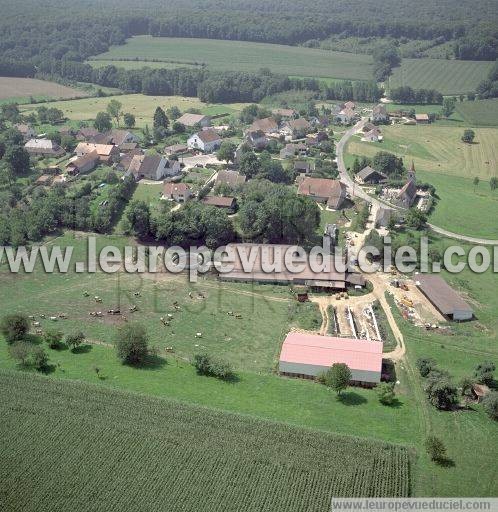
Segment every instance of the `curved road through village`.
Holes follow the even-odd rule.
[[[337,163],[341,182],[347,186],[348,190],[352,197],[358,197],[370,203],[375,210],[381,207],[393,209],[397,207],[382,202],[366,193],[361,187],[356,185],[354,181],[350,176],[347,170],[344,160],[344,150],[347,143],[354,134],[363,127],[367,120],[365,117],[355,125],[346,131],[341,139],[337,143],[336,147]],[[433,231],[444,236],[465,242],[481,245],[498,245],[498,240],[484,239],[467,236],[452,232],[438,226],[428,223],[427,226]]]

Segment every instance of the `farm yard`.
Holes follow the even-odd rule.
[[[101,511],[124,507],[128,510],[195,510],[201,502],[203,510],[249,511],[267,509],[278,511],[329,511],[331,496],[406,496],[410,494],[410,454],[406,448],[384,443],[295,428],[164,400],[122,393],[85,384],[64,382],[2,371],[0,378],[6,396],[0,407],[3,419],[0,431],[4,448],[2,452],[2,500],[7,510],[24,512],[69,509]],[[17,488],[25,482],[30,492],[19,493]],[[59,489],[55,495],[52,491],[55,485]]]
[[[22,101],[32,97],[38,100],[73,98],[88,96],[84,91],[71,87],[64,86],[54,82],[29,78],[0,77],[0,102],[11,101]]]
[[[206,64],[210,69],[236,71],[257,71],[262,68],[270,68],[272,72],[296,76],[367,80],[372,79],[372,56],[320,50],[293,46],[239,41],[229,41],[209,39],[170,38],[162,37],[136,36],[128,40],[126,44],[112,47],[109,51],[95,57],[109,61],[117,59],[162,59],[169,62],[176,61],[194,64]],[[113,64],[119,67],[121,63],[117,60]],[[186,64],[178,64],[177,67],[184,67]]]
[[[466,144],[461,141],[464,127],[437,126],[438,124],[426,126],[390,126],[383,128],[384,138],[382,145],[360,141],[355,137],[348,146],[348,155],[359,155],[372,156],[380,150],[388,151],[404,158],[406,166],[414,161],[419,181],[433,184],[436,188],[439,199],[430,219],[432,223],[454,232],[477,237],[490,238],[498,238],[498,227],[494,220],[498,214],[498,192],[490,189],[489,182],[490,178],[498,175],[498,130],[491,128],[475,128],[476,137],[474,144]],[[482,182],[475,188],[473,184],[474,177],[479,177]],[[479,208],[474,207],[479,200]],[[483,211],[487,212],[486,216],[481,215]]]
[[[389,80],[389,88],[404,86],[409,86],[415,89],[434,89],[445,95],[456,94],[464,94],[474,91],[479,83],[486,77],[492,66],[492,62],[478,61],[468,61],[433,59],[402,59],[401,66],[393,69],[393,74]]]
[[[135,114],[137,127],[152,126],[154,110],[159,106],[165,110],[175,104],[182,112],[188,109],[195,108],[200,110],[206,115],[231,114],[241,110],[245,105],[240,103],[221,105],[203,103],[196,98],[188,98],[176,96],[148,96],[140,94],[128,94],[115,97],[122,105],[122,111]],[[106,110],[111,97],[94,97],[74,100],[44,103],[47,108],[54,107],[63,111],[65,115],[73,121],[87,121],[95,119],[98,112]],[[20,108],[23,113],[33,112],[38,105],[22,105]]]

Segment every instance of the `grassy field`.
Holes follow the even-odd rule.
[[[498,175],[498,130],[491,128],[475,128],[476,138],[474,144],[465,144],[460,140],[464,127],[441,126],[437,124],[426,126],[391,126],[383,128],[385,138],[382,144],[360,142],[356,137],[348,146],[349,154],[372,156],[380,150],[388,151],[403,157],[407,166],[414,160],[419,180],[435,185],[440,199],[431,217],[431,223],[458,233],[485,238],[498,238],[498,228],[495,219],[498,214],[498,191],[492,191],[489,186],[489,178]],[[473,179],[477,176],[482,180],[474,192]]]
[[[137,127],[143,127],[147,124],[152,127],[154,110],[159,106],[165,109],[175,105],[183,112],[193,107],[200,110],[207,115],[231,114],[242,109],[244,104],[234,104],[220,105],[203,103],[196,98],[190,98],[175,96],[148,96],[139,94],[116,95],[117,100],[121,103],[123,112],[129,112],[135,115]],[[95,97],[66,101],[43,103],[48,107],[55,107],[61,109],[67,117],[74,121],[86,121],[94,119],[97,113],[105,110],[111,98],[107,97]],[[23,105],[20,110],[27,113],[35,110],[38,105]]]
[[[1,288],[8,287],[15,281],[11,297],[4,293],[0,298],[0,307],[4,311],[23,311],[38,315],[43,313],[48,317],[62,313],[68,314],[69,319],[58,322],[58,327],[66,332],[83,327],[88,339],[106,343],[113,343],[117,327],[123,324],[123,318],[105,315],[101,318],[90,316],[90,312],[120,308],[129,320],[141,321],[147,326],[152,344],[163,350],[171,346],[178,357],[189,359],[198,351],[207,351],[227,359],[238,368],[271,371],[277,360],[281,342],[292,324],[301,327],[310,324],[310,312],[291,310],[292,297],[288,287],[281,286],[222,283],[211,277],[199,278],[199,283],[189,283],[187,274],[165,275],[138,275],[126,273],[106,274],[99,272],[95,274],[50,274],[38,272],[35,276],[0,274]],[[52,242],[63,246],[74,245],[73,262],[81,258],[85,261],[86,239],[80,235],[75,238],[68,234]],[[113,244],[122,248],[127,239],[115,236],[108,238],[99,238],[99,244]],[[172,315],[170,326],[166,328],[159,319]],[[135,304],[140,310],[132,314],[127,310]],[[95,304],[94,296],[102,297],[103,304]],[[40,320],[45,329],[51,324],[50,320]],[[228,315],[229,311],[241,315],[241,319]],[[202,339],[195,338],[198,332],[202,333]],[[198,298],[198,293],[202,293],[206,299]],[[85,291],[89,291],[90,297],[83,296]],[[178,311],[174,306],[174,302],[180,307]]]
[[[463,94],[474,91],[479,83],[485,79],[493,64],[492,62],[476,61],[466,61],[435,59],[403,59],[401,66],[394,69],[388,85],[392,88],[408,85],[416,89],[424,88],[429,89],[435,89],[445,95],[454,94]]]
[[[88,96],[85,92],[75,88],[69,87],[52,82],[29,78],[0,77],[0,102],[11,101],[21,101],[27,98],[33,97],[37,100],[73,98]]]
[[[227,41],[210,39],[166,38],[143,36],[132,37],[125,45],[112,47],[108,52],[99,55],[98,59],[141,58],[175,60],[194,63],[205,63],[210,68],[219,70],[250,71],[257,71],[261,68],[268,67],[274,72],[288,75],[345,79],[372,79],[372,58],[367,55],[360,55],[290,46],[238,41]],[[185,65],[178,63],[178,68]]]
[[[407,496],[410,491],[410,455],[406,448],[327,433],[300,429],[163,400],[112,391],[80,383],[64,383],[32,376],[1,372],[2,389],[9,395],[0,406],[3,419],[0,431],[2,442],[2,497],[4,508],[12,511],[85,510],[105,511],[113,508],[144,511],[163,510],[180,511],[199,510],[200,502],[204,511],[249,511],[270,510],[292,512],[305,510],[328,511],[332,496]],[[29,491],[18,493],[19,486],[25,484]]]
[[[466,123],[471,126],[498,126],[498,99],[490,99],[488,100],[466,101],[461,103],[457,103],[456,110]]]

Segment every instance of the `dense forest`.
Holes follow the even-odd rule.
[[[249,3],[238,0],[170,0],[166,3],[159,0],[146,0],[138,4],[129,0],[110,0],[103,4],[95,0],[77,3],[73,0],[49,0],[41,4],[33,0],[24,0],[15,4],[2,0],[0,6],[2,17],[0,24],[0,52],[5,59],[39,62],[47,58],[63,59],[79,61],[107,50],[110,44],[120,44],[131,35],[148,34],[155,36],[196,37],[258,41],[287,44],[303,44],[312,39],[324,39],[332,35],[353,36],[405,37],[412,39],[438,39],[454,42],[454,57],[460,59],[493,60],[497,58],[498,24],[497,0],[449,0],[412,2],[408,0],[337,0],[331,2],[327,0],[282,0],[272,3],[262,0],[254,0]]]

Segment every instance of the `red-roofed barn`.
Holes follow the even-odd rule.
[[[363,385],[372,385],[380,382],[382,366],[383,342],[331,337],[299,332],[289,332],[282,346],[279,362],[279,371],[286,375],[313,378],[330,368],[335,363],[343,363],[348,366],[352,374],[352,382]]]

